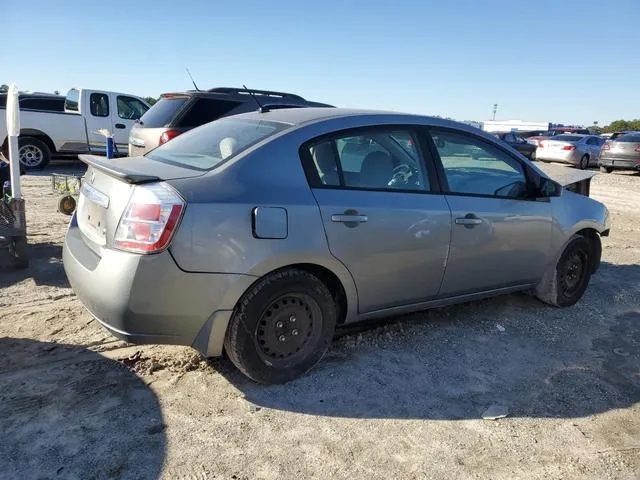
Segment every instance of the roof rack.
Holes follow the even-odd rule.
[[[215,87],[217,88],[208,89],[207,92],[223,93],[236,94],[249,94],[251,93],[256,95],[278,97],[283,98],[294,99],[304,101],[305,99],[298,95],[289,93],[273,91],[263,90],[248,89],[231,87]]]

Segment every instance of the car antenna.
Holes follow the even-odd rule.
[[[263,106],[259,101],[252,91],[247,88],[243,83],[243,87],[247,92],[253,99],[257,104],[261,113],[264,113],[268,111],[268,109],[264,107]]]
[[[200,90],[197,86],[188,68],[186,66],[185,68],[194,86],[196,91],[200,91]]]

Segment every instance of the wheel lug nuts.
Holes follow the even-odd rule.
[[[299,330],[295,329],[291,331],[292,335],[297,336],[299,332],[297,331]]]
[[[291,315],[289,319],[289,321],[293,323],[294,322],[296,321],[296,317],[293,315]]]
[[[281,342],[284,342],[286,339],[287,338],[283,335],[282,334],[279,338],[280,343]]]
[[[283,328],[283,326],[284,326],[282,321],[278,321],[276,324],[277,328]]]

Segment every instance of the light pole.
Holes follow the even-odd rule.
[[[492,120],[494,120],[495,122],[496,113],[498,109],[498,105],[497,103],[493,105],[493,115]]]

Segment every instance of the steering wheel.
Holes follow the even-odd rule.
[[[415,174],[416,178],[415,184],[417,184],[418,173],[416,169],[410,165],[406,164],[400,164],[393,168],[392,173],[392,179],[388,182],[388,186],[405,186],[410,184],[410,180]]]

